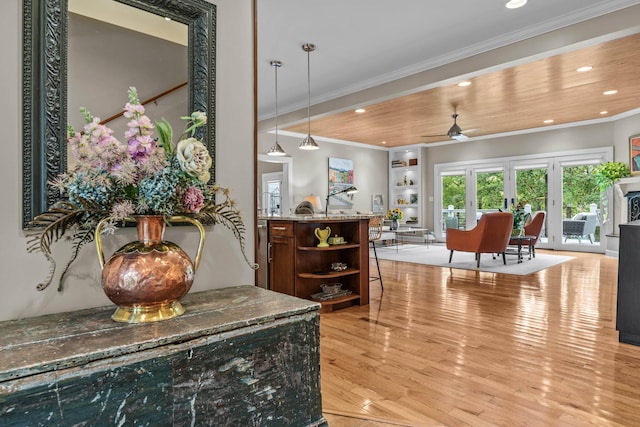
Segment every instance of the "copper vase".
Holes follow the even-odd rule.
[[[166,220],[163,216],[138,216],[130,220],[135,220],[139,239],[120,247],[105,263],[100,232],[109,219],[102,220],[95,229],[95,239],[98,256],[102,269],[102,286],[108,298],[118,306],[112,317],[114,321],[132,323],[152,322],[173,318],[184,313],[184,309],[178,300],[188,293],[192,285],[195,273],[199,265],[205,236],[204,228],[199,221],[188,217],[177,216],[166,218],[171,222],[188,222],[196,226],[201,234],[196,257],[193,261],[177,244],[163,240]]]

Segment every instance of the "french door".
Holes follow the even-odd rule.
[[[608,148],[561,153],[552,157],[538,155],[470,162],[435,165],[434,217],[436,221],[435,234],[440,241],[446,239],[446,228],[453,226],[462,229],[473,228],[483,213],[506,209],[513,205],[519,205],[532,214],[538,211],[546,211],[546,220],[537,246],[543,248],[580,251],[604,252],[606,245],[604,238],[611,224],[601,224],[600,205],[600,194],[592,173],[595,165],[612,159],[612,150]]]

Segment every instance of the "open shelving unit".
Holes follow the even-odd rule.
[[[418,146],[410,149],[395,150],[389,152],[389,209],[399,208],[403,211],[404,217],[401,222],[409,226],[420,227],[424,221],[422,215],[422,168],[423,160],[421,150]],[[415,220],[410,219],[415,216]]]

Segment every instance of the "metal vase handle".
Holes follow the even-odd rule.
[[[198,229],[200,236],[195,259],[193,262],[194,272],[198,269],[201,259],[203,251],[205,236],[205,230],[202,224],[196,219],[185,216],[173,216],[169,217],[165,217],[166,222],[170,223],[173,222],[187,222],[193,224]],[[96,244],[97,253],[101,269],[104,269],[105,261],[101,237],[101,231],[104,225],[108,223],[112,217],[108,217],[101,220],[96,227],[94,233],[94,237]],[[122,221],[129,222],[138,222],[132,217],[127,217]]]

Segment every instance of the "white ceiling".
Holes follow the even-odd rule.
[[[505,7],[506,0],[397,0],[391,1],[369,0],[257,0],[258,19],[258,119],[263,120],[273,117],[275,112],[274,69],[269,64],[271,60],[280,60],[284,64],[278,71],[278,106],[280,115],[307,107],[307,55],[301,48],[302,43],[314,43],[317,49],[310,54],[311,66],[311,91],[312,105],[375,86],[449,63],[634,5],[640,4],[640,0],[529,0],[524,7],[512,10]]]

